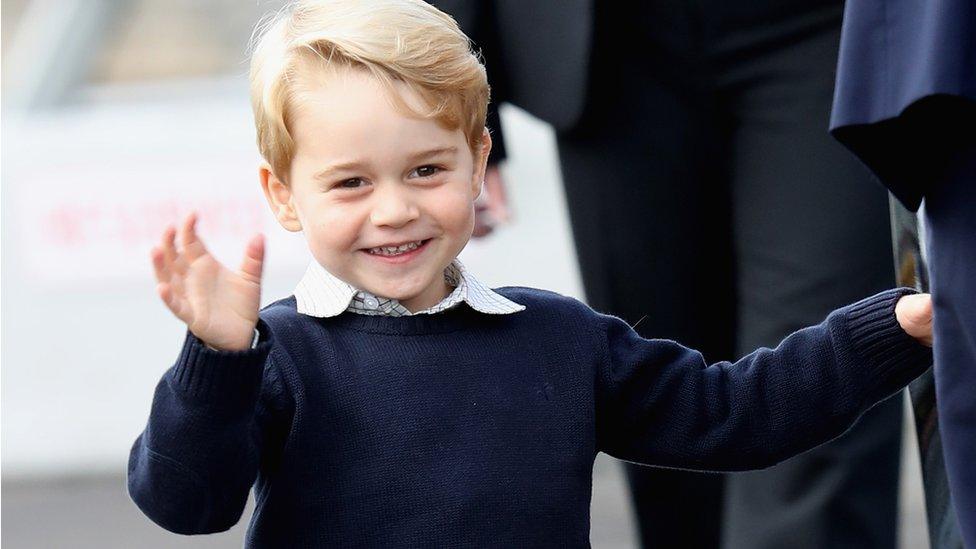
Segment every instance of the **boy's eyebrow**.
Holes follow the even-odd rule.
[[[455,146],[447,146],[434,148],[413,153],[408,156],[408,160],[412,162],[444,154],[455,154],[459,149]],[[317,179],[323,179],[329,176],[333,172],[356,169],[361,167],[367,163],[357,159],[356,161],[344,162],[332,165],[317,173],[314,177]]]
[[[449,146],[445,147],[441,147],[417,152],[408,156],[409,161],[415,161],[443,154],[455,154],[458,150],[456,146]]]

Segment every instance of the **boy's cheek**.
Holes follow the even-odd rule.
[[[475,208],[474,199],[465,193],[452,193],[451,197],[446,197],[439,206],[441,213],[441,217],[445,222],[445,224],[460,232],[473,230],[475,215]]]
[[[462,215],[457,216],[457,218],[451,222],[449,227],[444,228],[445,232],[449,232],[452,239],[459,242],[462,248],[470,239],[474,231],[476,219],[473,206],[469,212],[466,212]]]
[[[327,256],[331,258],[341,254],[353,251],[357,240],[357,234],[352,225],[340,223],[330,217],[321,217],[311,220],[305,231],[306,239],[311,250],[319,256]]]

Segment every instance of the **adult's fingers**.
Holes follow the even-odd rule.
[[[472,236],[476,238],[484,237],[492,233],[494,228],[495,223],[490,211],[484,206],[479,204],[475,206],[475,224],[473,230]]]
[[[487,198],[487,205],[495,221],[499,223],[506,223],[510,221],[510,211],[508,205],[508,199],[503,179],[499,168],[496,166],[486,172],[485,183]]]

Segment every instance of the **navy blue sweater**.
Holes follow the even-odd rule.
[[[464,304],[438,315],[394,317],[345,314],[326,319],[297,314],[293,295],[269,305],[260,312],[258,347],[233,353],[208,349],[189,331],[179,358],[157,385],[147,426],[131,450],[128,472],[129,495],[148,517],[166,529],[182,534],[219,533],[238,522],[253,484],[257,503],[247,535],[247,547],[400,546],[588,546],[592,466],[597,452],[648,465],[715,471],[732,471],[767,467],[840,435],[868,408],[898,390],[930,366],[931,352],[902,331],[894,317],[894,302],[909,289],[888,291],[832,313],[822,324],[793,333],[775,349],[760,349],[734,363],[706,364],[700,354],[671,341],[643,339],[619,318],[598,313],[574,299],[542,290],[508,287],[497,291],[528,309],[518,313],[494,316],[477,313]]]

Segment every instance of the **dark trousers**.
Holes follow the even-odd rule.
[[[963,538],[970,548],[976,541],[976,143],[971,142],[949,160],[944,173],[932,174],[934,181],[925,199],[926,242],[929,262],[930,283],[935,307],[934,330],[935,377],[939,424],[953,505]]]
[[[710,360],[732,359],[759,346],[773,346],[791,331],[820,321],[831,310],[894,284],[886,195],[863,168],[827,134],[842,5],[814,6],[801,16],[773,15],[696,10],[691,2],[649,2],[637,11],[611,14],[598,3],[589,102],[579,126],[556,136],[572,226],[588,302],[595,308],[625,318],[645,337],[671,338],[698,349]],[[718,547],[743,548],[894,547],[902,401],[895,397],[872,410],[853,430],[834,442],[766,471],[727,476],[626,465],[643,547]]]

